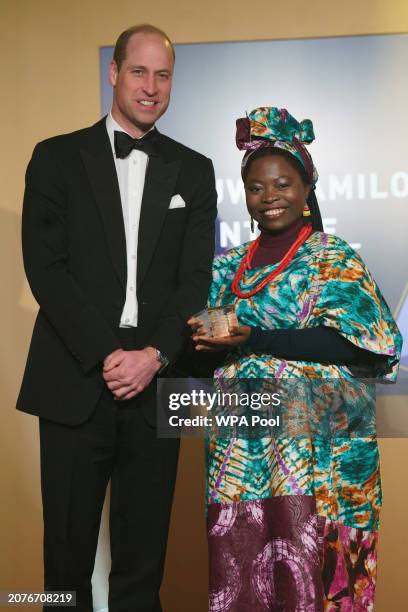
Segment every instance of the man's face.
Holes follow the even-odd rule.
[[[111,62],[109,73],[109,80],[114,89],[112,113],[115,120],[134,137],[138,137],[149,129],[167,109],[170,97],[174,61],[171,47],[163,37],[157,34],[136,33],[129,39],[126,51],[126,56],[121,65],[119,73],[115,62]]]

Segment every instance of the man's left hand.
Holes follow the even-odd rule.
[[[143,391],[149,385],[155,374],[160,370],[161,365],[157,358],[155,349],[152,347],[147,347],[142,350],[124,351],[119,351],[114,354],[114,358],[109,357],[104,361],[103,374],[104,380],[116,399],[121,400],[127,400],[132,398]]]

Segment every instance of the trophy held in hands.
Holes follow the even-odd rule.
[[[207,308],[194,315],[193,318],[200,322],[202,326],[205,330],[208,337],[224,337],[232,335],[232,329],[238,325],[238,320],[235,311],[235,305],[231,303],[231,305]]]

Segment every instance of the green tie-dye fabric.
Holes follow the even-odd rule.
[[[209,306],[217,306],[235,303],[239,323],[266,329],[315,327],[323,325],[335,329],[356,346],[384,356],[382,371],[366,373],[390,381],[395,381],[402,341],[390,311],[370,273],[356,252],[339,237],[316,232],[302,246],[289,266],[270,285],[249,299],[238,299],[231,291],[231,282],[249,243],[241,246],[216,259],[214,263],[213,282],[210,290]],[[253,440],[212,440],[208,457],[209,501],[221,503],[241,500],[262,499],[275,495],[316,495],[317,512],[332,520],[338,520],[352,527],[377,528],[381,499],[378,448],[374,435],[364,438],[349,438],[314,436],[312,440],[302,437]],[[216,378],[297,378],[342,379],[353,406],[353,414],[358,413],[360,401],[362,410],[367,411],[367,397],[359,389],[352,372],[345,366],[285,360],[267,354],[253,353],[249,346],[230,353],[215,374]],[[248,270],[243,281],[247,290],[269,273],[274,265]],[[227,451],[229,457],[228,468],[224,469],[222,482],[216,483]]]

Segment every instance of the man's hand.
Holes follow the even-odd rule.
[[[155,349],[152,347],[147,347],[142,350],[127,351],[119,349],[110,354],[104,361],[103,374],[104,379],[108,387],[116,399],[121,400],[126,400],[132,398],[144,390],[149,384],[162,365],[157,358]]]

